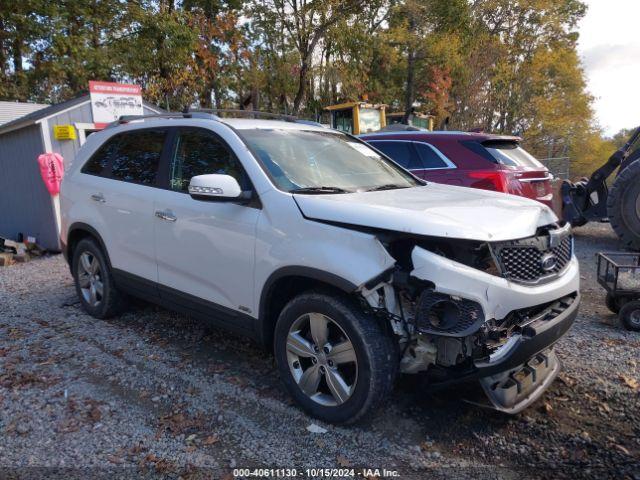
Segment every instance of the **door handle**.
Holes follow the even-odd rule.
[[[105,203],[106,201],[102,193],[97,193],[99,194],[93,194],[89,197],[93,200],[101,203]]]
[[[177,217],[170,212],[171,211],[163,210],[156,210],[155,212],[155,216],[163,220],[174,222],[177,220]]]

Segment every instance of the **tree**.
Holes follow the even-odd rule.
[[[637,130],[638,126],[635,127],[622,129],[614,135],[611,139],[616,148],[620,148],[625,145],[630,138],[633,133]]]
[[[173,2],[161,3],[159,9],[151,16],[148,9],[141,4],[130,6],[129,15],[132,27],[125,36],[114,43],[121,70],[126,77],[140,84],[143,88],[145,96],[150,100],[168,109],[180,109],[192,104],[197,95],[199,76],[194,54],[198,46],[197,33],[189,22],[190,17],[184,11],[173,8]]]
[[[46,24],[40,19],[50,17],[53,7],[43,0],[25,0],[21,1],[9,0],[0,0],[0,99],[27,101],[31,99],[33,91],[29,84],[29,73],[26,67],[26,61],[36,50],[36,44],[46,33]]]
[[[260,23],[272,23],[282,29],[286,35],[286,41],[296,49],[299,59],[299,64],[296,72],[298,79],[297,88],[293,102],[292,113],[297,114],[300,110],[305,94],[308,88],[309,75],[312,64],[313,56],[319,43],[326,35],[329,29],[341,20],[352,17],[367,3],[363,0],[271,0],[264,2],[254,2],[250,11],[255,16],[255,20]]]
[[[584,77],[576,50],[576,25],[586,8],[580,0],[189,0],[61,0],[55,3],[44,0],[0,1],[0,98],[57,102],[86,91],[89,79],[139,82],[146,99],[173,110],[189,105],[249,108],[315,116],[328,104],[367,97],[373,102],[387,104],[408,114],[414,105],[426,113],[436,114],[438,124],[449,118],[452,127],[465,130],[480,127],[487,131],[523,135],[528,148],[540,157],[563,156],[590,158],[584,144],[599,152],[602,133],[594,123],[590,96],[586,93]]]
[[[245,45],[246,33],[239,25],[238,17],[242,2],[238,0],[227,2],[216,0],[183,0],[182,7],[189,17],[189,25],[197,32],[198,40],[198,46],[194,53],[199,78],[198,89],[198,103],[204,107],[221,108],[229,90],[233,88],[233,76],[238,77],[238,70],[244,66],[235,61],[239,56],[246,59],[248,51],[245,47],[243,53],[239,53]]]

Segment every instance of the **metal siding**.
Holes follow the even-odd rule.
[[[65,161],[65,167],[68,167],[74,159],[80,148],[80,139],[78,135],[76,140],[63,140],[59,141],[54,138],[53,129],[54,125],[65,125],[69,124],[74,125],[77,123],[93,123],[93,120],[90,103],[87,103],[62,113],[55,115],[48,119],[48,123],[52,147],[53,151],[62,155]],[[156,113],[145,106],[144,105],[143,110],[145,114],[151,114]]]
[[[80,147],[80,140],[78,134],[76,140],[61,140],[59,141],[54,138],[53,127],[56,125],[74,125],[77,123],[92,123],[90,103],[86,103],[70,110],[55,115],[48,119],[48,125],[51,141],[52,150],[62,155],[65,161],[65,167],[68,167],[75,157]]]
[[[40,110],[49,106],[50,105],[32,103],[0,101],[0,125],[22,117],[36,111]]]
[[[42,181],[36,159],[45,150],[41,134],[41,124],[35,124],[0,134],[0,237],[16,239],[19,233],[36,237],[38,244],[50,250],[59,250],[59,243],[51,198]],[[55,140],[53,133],[53,126],[58,125],[82,123],[93,123],[90,102],[52,116],[44,125],[48,125],[52,151],[61,154],[65,160],[66,167],[72,162],[80,147],[79,135],[76,140]],[[144,105],[144,114],[156,113]]]
[[[36,237],[38,244],[48,249],[58,250],[59,246],[51,198],[41,178],[37,161],[37,156],[44,152],[39,124],[10,132],[0,136],[0,236],[16,240],[19,233]]]
[[[74,113],[74,123],[93,123],[93,119],[91,109],[91,103],[87,103],[72,111],[70,111]]]

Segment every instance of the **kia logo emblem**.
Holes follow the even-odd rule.
[[[551,253],[548,253],[541,258],[541,267],[543,271],[548,272],[552,271],[557,265],[558,264],[558,260],[555,254]]]

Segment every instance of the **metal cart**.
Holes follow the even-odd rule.
[[[597,256],[597,282],[607,291],[606,305],[612,312],[617,314],[624,327],[629,330],[640,331],[640,253],[616,252],[599,252]]]

